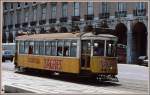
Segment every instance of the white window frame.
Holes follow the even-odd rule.
[[[124,2],[119,2],[117,5],[117,11],[126,11],[127,9],[127,4]]]
[[[46,11],[46,6],[43,6],[42,9],[42,20],[45,20],[46,18],[46,13],[47,9]]]
[[[10,9],[13,9],[13,3],[11,1],[10,5]]]
[[[73,15],[76,16],[80,16],[80,3],[78,2],[74,2],[73,5]]]
[[[108,9],[108,3],[106,2],[102,2],[102,13],[108,13],[109,11],[108,12],[109,7]]]
[[[12,26],[13,22],[13,18],[14,20],[13,16],[13,12],[11,13],[10,14],[10,23]]]
[[[94,3],[92,2],[87,2],[87,14],[90,15],[94,14],[94,10],[93,7]]]
[[[21,23],[21,11],[17,11],[17,23]]]
[[[142,9],[145,9],[145,5],[144,2],[137,2],[136,5],[136,9],[140,9],[138,10]]]
[[[51,18],[56,18],[57,10],[57,5],[56,4],[52,4],[51,7]]]
[[[37,8],[33,8],[33,21],[36,21],[37,19]]]
[[[29,10],[25,10],[25,15],[24,22],[28,22],[29,20]]]
[[[68,13],[68,3],[62,3],[62,17],[67,17]]]

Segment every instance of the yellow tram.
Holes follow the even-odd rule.
[[[16,39],[16,47],[15,64],[16,70],[21,70],[26,68],[39,70],[47,70],[62,73],[60,72],[67,73],[71,73],[79,75],[83,75],[85,74],[93,77],[94,76],[98,77],[99,79],[108,80],[117,80],[116,76],[118,72],[117,65],[116,51],[116,47],[117,37],[109,34],[98,34],[96,35],[91,32],[86,32],[88,33],[60,33],[42,34],[38,34],[28,35],[18,36]]]

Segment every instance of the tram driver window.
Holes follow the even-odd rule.
[[[96,40],[94,41],[93,54],[95,56],[104,56],[104,41],[102,40]]]

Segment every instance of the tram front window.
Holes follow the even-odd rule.
[[[106,42],[106,56],[113,57],[117,56],[116,55],[116,46],[115,41],[110,41],[110,40]]]
[[[105,44],[104,40],[95,40],[93,44],[94,45],[93,48],[93,55],[96,56],[104,56],[104,42]]]

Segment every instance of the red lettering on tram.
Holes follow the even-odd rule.
[[[104,68],[108,68],[114,65],[115,64],[115,60],[111,59],[103,59],[101,63],[102,63],[102,67]]]
[[[62,70],[61,66],[62,62],[62,60],[51,58],[49,59],[45,59],[44,66],[45,69],[52,70],[61,71]]]

